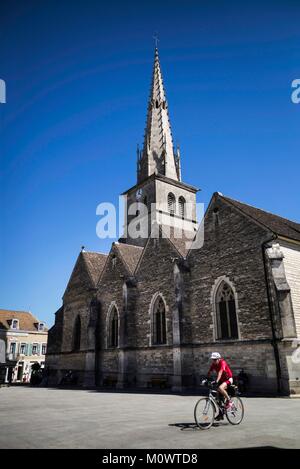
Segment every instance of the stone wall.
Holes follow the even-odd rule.
[[[221,355],[227,361],[235,377],[243,368],[249,377],[249,385],[252,392],[264,392],[277,393],[277,387],[276,368],[274,358],[274,351],[270,342],[264,341],[248,341],[237,344],[233,342],[229,343],[218,344],[217,349]],[[183,373],[186,377],[192,374],[191,380],[186,380],[192,386],[200,386],[201,377],[206,376],[211,363],[209,359],[212,352],[216,350],[216,346],[206,344],[184,349],[183,357],[184,356]],[[191,360],[193,365],[191,367]]]
[[[188,258],[191,270],[189,278],[190,284],[189,288],[191,296],[190,303],[190,310],[184,314],[190,315],[189,320],[192,325],[192,343],[215,342],[216,337],[214,293],[219,280],[223,278],[230,283],[235,292],[239,329],[239,338],[243,340],[272,339],[270,316],[263,259],[261,246],[271,235],[221,200],[217,199],[211,206],[206,216],[205,223],[205,241],[202,249],[190,251]],[[217,341],[216,346],[220,343]]]

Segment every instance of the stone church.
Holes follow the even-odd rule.
[[[201,375],[208,373],[210,352],[217,351],[227,359],[235,374],[242,369],[248,374],[250,389],[255,392],[294,394],[300,393],[300,233],[300,224],[232,199],[219,193],[214,193],[200,226],[196,219],[196,194],[198,189],[181,180],[180,151],[173,147],[168,108],[157,48],[155,51],[153,72],[143,149],[137,151],[137,183],[123,194],[126,200],[124,236],[112,244],[110,253],[80,252],[64,294],[62,307],[55,313],[55,325],[49,330],[46,363],[49,385],[60,384],[67,371],[72,370],[78,385],[88,387],[145,388],[161,385],[174,391],[199,387]],[[148,236],[133,236],[128,227],[135,219],[137,228],[146,220],[151,231]],[[147,214],[140,217],[140,211],[130,209],[137,202],[143,202]],[[204,244],[194,245],[191,241],[202,230]],[[185,236],[178,236],[175,228],[179,223]]]

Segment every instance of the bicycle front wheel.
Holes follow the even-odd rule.
[[[200,429],[209,429],[212,425],[214,421],[215,415],[215,410],[214,405],[211,399],[209,398],[201,398],[196,404],[194,410],[194,415],[195,421],[197,425]]]
[[[238,397],[236,396],[231,398],[232,405],[231,408],[226,411],[226,417],[229,422],[233,425],[237,425],[241,423],[243,419],[244,415],[244,406],[242,400]]]

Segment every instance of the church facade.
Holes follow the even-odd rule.
[[[46,363],[49,384],[58,385],[71,369],[78,385],[88,387],[99,386],[145,388],[162,385],[176,391],[199,387],[201,376],[207,374],[210,353],[217,350],[228,361],[236,375],[242,368],[249,377],[250,390],[257,392],[299,394],[300,387],[300,224],[237,201],[218,193],[214,193],[199,227],[196,218],[196,188],[181,180],[181,165],[179,149],[174,149],[166,97],[158,53],[156,48],[143,149],[137,151],[137,184],[123,194],[126,200],[124,235],[113,244],[108,254],[82,251],[79,255],[63,297],[63,305],[55,314],[55,325],[49,330]],[[144,235],[142,226],[147,226],[151,232]],[[196,243],[200,232],[204,243]],[[142,214],[139,203],[146,207]]]

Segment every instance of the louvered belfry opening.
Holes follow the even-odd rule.
[[[176,202],[175,195],[173,193],[169,193],[168,196],[168,210],[171,215],[174,215],[176,210]]]
[[[186,217],[185,216],[185,206],[186,202],[184,198],[185,197],[180,196],[178,201],[179,207],[179,216],[182,218]]]

